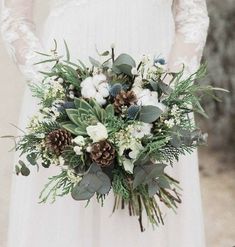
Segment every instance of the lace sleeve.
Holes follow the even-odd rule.
[[[173,7],[174,14],[175,20],[175,32],[176,30],[175,38],[170,55],[168,62],[168,66],[170,71],[179,71],[182,67],[183,63],[185,67],[185,74],[191,74],[197,70],[199,66],[201,58],[207,35],[207,30],[209,25],[209,21],[206,4],[206,0],[175,0]]]
[[[2,0],[1,23],[1,30],[3,39],[6,45],[8,51],[13,60],[14,60],[25,77],[30,80],[36,80],[40,78],[40,73],[36,72],[41,68],[33,65],[36,61],[37,57],[36,51],[43,51],[39,40],[35,34],[34,29],[34,25],[32,20],[33,4],[33,0]]]

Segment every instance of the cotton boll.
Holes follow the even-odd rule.
[[[82,86],[81,93],[84,98],[91,98],[95,97],[96,93],[97,93],[96,89],[94,87],[90,87],[90,85],[87,85],[83,87]]]
[[[151,91],[148,89],[143,89],[141,93],[137,96],[138,98],[145,97],[149,97],[151,95]]]
[[[86,86],[84,85],[91,84],[92,85],[93,84],[92,79],[92,77],[87,77],[86,79],[81,82],[81,87]]]
[[[105,84],[100,84],[98,88],[98,91],[104,98],[109,96],[109,90],[107,85]]]
[[[99,105],[103,105],[107,102],[106,101],[100,93],[96,93],[95,98],[95,99]]]
[[[94,76],[93,79],[93,85],[96,87],[100,86],[98,85],[104,82],[106,82],[106,76],[103,74],[98,74]]]
[[[132,88],[132,91],[138,96],[142,91],[144,89],[140,88],[142,87],[136,86]],[[137,97],[137,98],[138,98],[139,97]]]
[[[154,91],[155,92],[151,92],[151,94],[154,98],[158,99],[158,93]]]

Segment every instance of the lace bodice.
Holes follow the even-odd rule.
[[[151,1],[155,1],[157,5],[172,4],[172,11],[174,12],[175,30],[175,36],[174,40],[168,61],[169,70],[177,71],[184,63],[189,73],[196,70],[199,64],[206,38],[208,25],[208,18],[205,0],[173,0],[148,0]],[[33,0],[3,0],[1,20],[1,26],[2,36],[8,49],[9,53],[25,76],[29,79],[33,79],[38,78],[39,74],[37,72],[40,68],[33,66],[33,64],[37,58],[35,51],[44,51],[41,44],[35,33],[33,21]],[[102,0],[53,0],[51,6],[53,13],[59,15],[61,11],[69,5],[77,5],[92,1],[104,1]]]

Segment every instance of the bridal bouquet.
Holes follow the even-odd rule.
[[[71,62],[68,46],[65,44],[67,53],[65,57],[58,56],[55,48],[52,55],[40,53],[47,58],[39,63],[54,63],[49,71],[43,72],[44,80],[40,83],[30,85],[34,97],[39,99],[39,108],[37,114],[33,116],[27,127],[27,132],[18,140],[16,149],[20,151],[22,158],[16,166],[16,173],[26,176],[30,174],[29,165],[48,168],[58,165],[60,173],[50,177],[40,196],[41,203],[50,200],[55,201],[56,197],[70,194],[74,200],[85,200],[89,202],[94,195],[102,206],[108,194],[113,193],[115,197],[113,211],[126,208],[131,216],[138,216],[141,231],[145,230],[141,219],[144,213],[153,225],[164,224],[160,205],[175,209],[181,201],[179,181],[167,174],[179,157],[193,151],[199,145],[205,143],[205,136],[195,125],[191,113],[196,112],[206,115],[200,104],[200,99],[203,93],[211,94],[214,89],[209,86],[202,86],[192,83],[204,75],[205,67],[203,66],[195,73],[185,78],[183,70],[177,73],[170,73],[165,68],[165,61],[161,58],[151,59],[145,55],[138,64],[129,54],[121,54],[116,57],[114,47],[110,50],[100,54],[100,61],[90,57],[90,68],[80,60],[76,63]],[[171,78],[168,84],[164,83],[166,77]]]

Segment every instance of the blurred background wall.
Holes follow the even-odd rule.
[[[223,101],[222,104],[205,98],[203,103],[210,117],[209,121],[198,117],[198,122],[209,134],[209,146],[199,150],[200,160],[201,182],[207,243],[207,247],[230,247],[235,246],[235,164],[234,160],[235,146],[235,93],[235,29],[235,0],[208,0],[208,8],[211,21],[208,39],[204,55],[204,59],[208,64],[208,75],[202,83],[207,83],[230,90],[230,94],[219,94]],[[19,115],[21,102],[25,85],[24,81],[22,77],[7,55],[0,37],[0,83],[1,87],[0,94],[0,135],[11,134],[16,134],[16,129],[9,124],[11,123],[17,124]],[[12,148],[13,143],[8,140],[0,140],[0,247],[6,247],[6,236],[8,224],[8,210],[9,206],[11,178],[14,164],[13,153],[7,151]],[[48,2],[37,0],[35,7],[36,21],[39,33],[41,28],[41,24],[46,15],[48,8]]]

